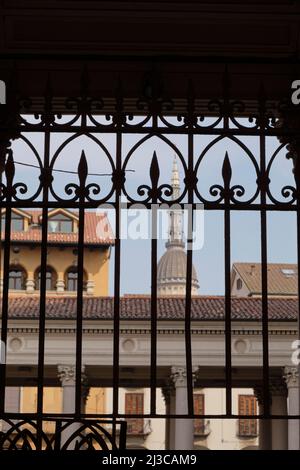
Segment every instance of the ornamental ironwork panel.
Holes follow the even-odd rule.
[[[83,71],[77,95],[57,102],[49,77],[42,100],[20,96],[14,78],[7,87],[7,104],[0,114],[0,150],[2,177],[0,187],[1,209],[5,210],[5,222],[2,228],[4,246],[1,333],[2,345],[7,343],[9,296],[9,280],[12,208],[40,208],[42,212],[39,310],[39,325],[37,395],[37,413],[27,420],[21,413],[12,417],[5,412],[6,363],[0,365],[0,416],[11,428],[0,436],[0,448],[60,448],[59,437],[69,424],[57,417],[55,436],[51,439],[43,433],[42,422],[52,417],[43,413],[43,397],[45,366],[45,333],[46,311],[48,212],[50,208],[68,208],[77,210],[79,221],[77,249],[78,271],[76,299],[76,405],[72,423],[82,423],[69,440],[76,440],[76,446],[86,448],[94,447],[93,441],[103,449],[109,440],[111,447],[118,446],[98,421],[89,421],[81,411],[82,381],[82,357],[84,290],[84,232],[86,211],[108,203],[115,211],[113,334],[113,404],[111,419],[134,418],[119,411],[120,370],[120,289],[121,229],[119,216],[121,199],[125,195],[129,207],[140,202],[149,210],[162,204],[170,207],[175,203],[183,208],[186,203],[194,209],[188,213],[192,228],[197,204],[202,204],[206,211],[221,211],[224,219],[225,335],[226,413],[222,416],[212,413],[211,418],[239,418],[232,410],[231,250],[231,216],[234,211],[259,211],[261,235],[260,241],[262,292],[262,399],[264,405],[262,419],[270,418],[270,361],[269,356],[267,211],[287,211],[296,213],[299,238],[300,219],[299,214],[300,166],[297,156],[299,151],[299,118],[297,112],[286,102],[276,103],[269,100],[264,89],[260,89],[256,102],[247,103],[235,100],[228,72],[224,71],[222,96],[207,101],[196,95],[192,82],[182,84],[186,89],[186,99],[178,102],[167,94],[167,88],[152,77],[142,84],[136,101],[126,99],[126,85],[119,78],[111,98],[94,96],[89,86],[88,71]],[[128,184],[136,151],[145,148],[151,139],[157,139],[175,154],[181,166],[184,185],[179,195],[174,199],[172,186],[161,177],[161,156],[158,149],[150,155],[149,173],[145,180],[138,183],[134,191]],[[157,239],[153,236],[151,240],[151,307],[150,412],[146,415],[153,418],[160,416],[156,411],[158,302],[157,283]],[[190,238],[187,256],[184,328],[188,406],[187,418],[205,419],[205,415],[194,414],[191,326],[193,241]],[[251,185],[242,184],[234,169],[230,152],[224,150],[220,172],[202,181],[203,167],[213,152],[219,152],[225,139],[238,148],[242,159],[247,163]],[[28,184],[20,177],[18,153],[14,148],[15,142],[21,142],[31,156],[28,166],[34,169],[36,177],[34,183]],[[289,181],[274,189],[272,182],[272,172],[278,158],[291,158]],[[69,147],[73,150],[71,161],[77,161],[77,167],[63,169],[62,157]],[[265,158],[268,138],[277,138],[277,144],[270,156]],[[244,138],[256,138],[258,151],[256,155]],[[89,154],[88,148],[82,148],[83,137],[93,145],[93,155]],[[186,151],[182,150],[178,144],[178,137],[186,138]],[[133,144],[124,146],[124,140],[131,135],[136,137]],[[40,147],[35,143],[34,135],[42,135],[43,143]],[[108,176],[103,185],[96,179],[99,174]],[[204,142],[199,153],[195,144],[200,137]],[[111,136],[110,147],[102,136]],[[142,418],[147,414],[137,414],[135,418]],[[66,181],[57,177],[66,174]],[[60,142],[53,146],[54,137]]]

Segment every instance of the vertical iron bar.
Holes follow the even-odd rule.
[[[226,151],[222,172],[224,184],[224,264],[225,286],[225,368],[226,390],[226,415],[229,416],[232,414],[232,352],[231,343],[232,339],[231,324],[231,227],[230,212],[231,190],[230,184],[232,173],[230,161]]]
[[[120,328],[120,281],[121,259],[120,225],[121,221],[120,205],[122,182],[122,118],[123,110],[123,96],[121,83],[119,80],[116,92],[116,113],[115,117],[116,127],[116,165],[114,175],[112,179],[115,190],[115,248],[114,271],[114,309],[113,332],[113,420],[116,420],[119,412],[119,352]]]
[[[2,415],[5,411],[5,399],[6,377],[6,354],[7,338],[8,316],[8,311],[9,301],[8,297],[9,293],[9,274],[10,258],[11,236],[11,209],[12,189],[11,185],[7,184],[7,188],[8,192],[7,197],[7,203],[5,221],[4,251],[3,262],[3,283],[2,306],[1,335],[1,341],[5,348],[5,352],[4,363],[0,363],[0,412]],[[10,153],[11,157],[12,159],[12,153]]]
[[[299,273],[300,263],[300,164],[299,160],[300,156],[300,148],[297,153],[297,158],[294,171],[296,184],[296,188],[297,202],[296,200],[297,208],[297,215],[296,213],[297,221],[297,278],[297,284],[298,306],[298,316],[297,321],[298,325],[298,341],[300,341],[300,277]],[[299,372],[300,374],[300,363],[298,366],[298,376],[300,377]],[[299,392],[298,402],[300,405],[300,387]],[[298,420],[298,426],[300,426],[300,420]],[[300,441],[299,442],[299,449],[300,447]],[[298,439],[300,440],[300,434]],[[298,410],[297,409],[299,415],[299,408]]]
[[[79,211],[78,244],[77,275],[77,297],[76,320],[76,374],[75,381],[76,379],[75,388],[75,414],[78,419],[80,417],[82,410],[82,336],[83,314],[83,293],[84,271],[84,241],[85,219],[85,209],[84,205],[85,201],[85,186],[87,174],[87,164],[84,152],[82,153],[78,169],[79,179],[80,183],[79,188]]]
[[[2,249],[5,245],[5,243],[3,244],[2,236],[3,226],[2,219],[3,215],[2,200],[0,202],[0,273],[0,277],[4,278],[4,276],[2,264]],[[3,175],[5,167],[5,152],[3,156],[4,157],[2,162],[2,154],[0,157],[0,185],[2,185],[3,179]],[[2,289],[0,285],[0,295],[1,315],[1,319],[2,317],[2,303],[3,287]],[[1,360],[0,362],[0,379],[1,377]],[[2,398],[1,387],[0,385],[0,387],[0,392]],[[0,397],[0,401],[1,403],[1,399]],[[6,352],[5,350],[4,355]],[[2,381],[1,379],[0,384]]]
[[[37,410],[38,418],[41,418],[43,413],[43,399],[44,377],[45,345],[46,304],[46,283],[47,261],[48,229],[48,204],[49,194],[48,194],[50,179],[49,169],[50,151],[50,135],[49,116],[46,116],[46,124],[44,134],[44,165],[41,176],[41,180],[43,187],[42,227],[41,250],[40,286],[39,324],[38,351],[37,403]],[[43,421],[39,421],[38,425],[39,433],[38,438],[39,446],[41,446],[42,429],[40,429]],[[46,113],[50,110],[46,108]]]
[[[185,342],[186,364],[187,394],[188,415],[192,417],[194,413],[193,390],[193,375],[192,352],[191,329],[192,288],[193,244],[193,235],[194,215],[193,211],[194,189],[194,180],[192,176],[194,169],[194,160],[193,156],[194,150],[193,120],[194,112],[194,95],[192,85],[192,83],[189,83],[188,94],[188,174],[191,176],[188,179],[188,222],[187,245],[186,285],[185,302]]]
[[[225,241],[224,246],[225,252],[224,256],[225,266],[225,347],[226,369],[226,415],[232,415],[232,360],[231,337],[231,234],[230,213],[229,202],[226,206],[224,213],[224,233]]]
[[[51,88],[50,77],[48,77],[45,93],[44,124],[44,166],[41,175],[41,180],[43,193],[42,208],[42,228],[41,251],[40,286],[39,324],[38,351],[37,403],[37,446],[38,450],[42,450],[43,397],[44,383],[45,342],[46,307],[46,283],[47,261],[48,227],[48,213],[49,185],[51,182],[51,176],[49,172],[50,154],[50,138],[51,130],[50,126],[52,118],[52,92]]]
[[[260,91],[259,102],[260,124],[259,140],[260,138],[260,175],[261,203],[262,207],[260,213],[261,237],[261,277],[262,299],[262,337],[263,359],[263,408],[265,416],[269,416],[270,412],[269,368],[268,319],[268,274],[267,269],[268,265],[267,244],[267,215],[265,207],[266,201],[267,182],[266,165],[265,119],[265,103],[266,99],[264,91],[262,87]]]
[[[127,427],[127,422],[126,421],[120,423],[120,429],[119,446],[119,450],[125,450],[126,448]]]
[[[151,207],[151,366],[150,389],[150,411],[151,415],[156,415],[156,393],[157,371],[157,212],[156,201],[155,197]]]
[[[224,190],[224,202],[225,206],[224,211],[224,265],[225,287],[225,370],[226,392],[226,415],[229,416],[232,414],[232,363],[231,332],[231,237],[230,214],[230,190],[231,170],[230,161],[226,152],[223,168]],[[224,123],[223,124],[225,133],[229,130],[231,110],[230,105],[230,88],[231,84],[227,65],[226,63],[223,79],[223,97],[224,101],[223,116]]]
[[[152,186],[151,211],[151,303],[150,307],[151,311],[151,330],[150,353],[150,412],[152,416],[156,414],[156,397],[157,375],[157,212],[159,173],[159,166],[156,152],[154,152],[150,170],[150,175]],[[157,96],[154,84],[151,108],[152,116],[152,127],[154,132],[157,128],[158,124],[158,117]]]

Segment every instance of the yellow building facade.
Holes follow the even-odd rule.
[[[41,250],[42,228],[42,214],[40,210],[30,210],[13,209],[11,217],[9,282],[9,296],[39,296],[40,292]],[[47,298],[55,296],[77,296],[78,227],[79,223],[77,212],[64,209],[56,209],[48,212],[47,266],[46,277],[46,294]],[[114,243],[114,237],[108,220],[105,214],[94,211],[86,211],[85,216],[84,239],[84,277],[83,296],[101,297],[108,296],[109,290],[109,261],[111,248]],[[36,412],[37,400],[37,387],[22,387],[18,392],[16,400],[19,411],[25,413]],[[44,413],[58,413],[62,411],[62,389],[58,387],[44,387]],[[103,413],[105,408],[105,389],[91,388],[86,403],[86,413]],[[1,243],[0,281],[2,289],[4,279],[3,268],[3,255],[4,247]],[[3,241],[6,222],[6,214],[3,210],[1,220],[1,232]],[[50,422],[49,433],[52,430]]]

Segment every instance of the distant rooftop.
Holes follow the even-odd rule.
[[[268,295],[276,295],[280,296],[293,295],[297,296],[298,271],[297,264],[277,263],[268,263],[267,271],[268,281]],[[234,263],[233,267],[238,273],[243,280],[250,292],[250,295],[261,295],[261,263]]]
[[[95,211],[85,211],[85,222],[84,243],[87,245],[114,245],[114,235],[108,219],[106,213],[99,213]],[[17,211],[29,219],[30,224],[28,230],[16,231],[11,231],[11,239],[13,242],[28,243],[32,242],[36,243],[40,243],[42,238],[41,225],[41,220],[42,210],[32,210],[22,209]],[[74,232],[67,233],[57,232],[48,232],[48,244],[67,244],[76,245],[78,242],[78,233]],[[70,211],[66,209],[62,209],[65,214],[78,218],[78,212],[74,211]],[[2,226],[2,240],[4,240],[4,229]],[[49,218],[51,214],[55,210],[49,210]]]

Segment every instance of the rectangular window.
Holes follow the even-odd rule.
[[[205,413],[204,406],[204,394],[194,394],[194,414],[198,414],[200,415]],[[204,419],[195,419],[194,422],[194,434],[197,435],[203,435],[205,430],[205,423]]]
[[[56,215],[51,217],[48,222],[48,231],[54,233],[72,233],[73,231],[73,221],[68,217],[62,214],[58,214]]]
[[[125,398],[125,414],[144,414],[144,393],[126,393]],[[127,420],[127,430],[128,434],[143,434],[144,424],[143,418],[131,418]]]
[[[257,401],[254,395],[239,395],[238,410],[238,414],[247,416],[248,415],[257,415]],[[238,424],[238,435],[245,437],[257,436],[257,419],[239,419]]]
[[[18,215],[13,212],[12,211],[11,218],[11,231],[14,232],[19,232],[24,230],[24,221],[23,217]],[[2,232],[4,232],[5,228],[5,215],[3,215],[2,218]]]

